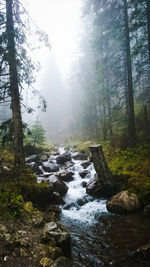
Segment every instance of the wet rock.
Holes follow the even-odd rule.
[[[84,170],[80,172],[79,173],[80,177],[83,178],[84,178],[90,173],[89,170]]]
[[[77,207],[77,204],[73,202],[65,204],[63,208],[64,210],[68,210],[74,207],[78,208]]]
[[[51,267],[73,267],[73,262],[69,259],[65,257],[59,257],[52,265]]]
[[[66,152],[60,155],[56,158],[56,162],[59,164],[63,164],[67,162],[67,161],[71,161],[71,153],[70,152]]]
[[[70,156],[74,159],[77,160],[87,160],[87,155],[83,153],[75,152]]]
[[[97,196],[99,195],[100,186],[99,181],[96,176],[95,179],[89,181],[86,186],[86,193],[90,195]]]
[[[89,161],[84,161],[86,162],[81,163],[81,165],[85,170],[91,163]]]
[[[47,161],[48,160],[48,156],[46,155],[42,155],[40,159],[42,161]]]
[[[39,177],[47,178],[52,175],[53,175],[53,172],[49,173],[40,174]]]
[[[65,164],[65,168],[67,169],[73,166],[75,164],[71,161],[67,161]]]
[[[149,260],[150,260],[150,244],[146,244],[140,247],[134,252],[133,251],[132,258],[133,259],[136,261]],[[147,265],[142,265],[145,266]],[[149,266],[148,264],[147,266]]]
[[[55,175],[62,181],[68,182],[73,180],[74,178],[73,179],[74,172],[69,171],[65,170],[60,170],[62,171],[57,172]]]
[[[60,155],[60,154],[57,150],[56,152],[52,152],[51,155],[56,156]]]
[[[44,171],[49,172],[55,172],[59,171],[59,167],[53,163],[49,162],[44,162],[43,161],[42,166],[44,170]]]
[[[37,158],[37,155],[32,155],[30,156],[25,158],[25,162],[27,163],[36,162]]]
[[[128,191],[125,190],[115,195],[108,201],[107,200],[106,206],[108,211],[115,213],[125,213],[137,211],[140,207],[140,204],[138,199],[136,195],[135,194],[131,194],[129,195]]]
[[[42,170],[41,170],[36,162],[32,162],[30,163],[26,163],[26,166],[31,169],[34,173],[39,174],[43,174]]]
[[[53,191],[57,192],[61,195],[65,195],[66,194],[68,190],[68,186],[62,181],[60,181],[57,177],[53,176],[49,177],[49,184],[50,182],[53,187]]]
[[[144,211],[144,215],[148,217],[150,217],[150,202],[149,204],[145,206]]]
[[[81,184],[83,188],[86,188],[87,184],[87,182],[83,181]]]
[[[90,180],[87,184],[86,188],[86,192],[90,195],[97,197],[103,197],[109,199],[107,198],[113,197],[111,196],[121,191],[120,189],[121,189],[120,185],[117,184],[113,186],[111,183],[102,183],[99,179],[97,175],[97,173],[94,178],[95,179]],[[126,188],[122,187],[124,191],[124,189]]]
[[[46,223],[43,230],[42,236],[42,240],[49,243],[49,240],[51,243],[51,239],[54,239],[56,244],[56,246],[60,247],[64,253],[65,256],[70,256],[71,254],[71,239],[70,235],[64,226],[61,225],[57,223],[52,221],[53,222]]]
[[[80,206],[82,206],[86,204],[87,202],[88,204],[89,199],[88,201],[87,197],[85,197],[81,199],[78,199],[77,204]]]

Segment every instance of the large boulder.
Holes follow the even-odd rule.
[[[56,158],[56,162],[59,164],[63,164],[67,162],[67,161],[71,161],[71,153],[70,152],[66,152],[62,154],[57,157]]]
[[[125,213],[133,212],[137,211],[140,207],[140,203],[137,196],[134,194],[129,194],[127,190],[126,190],[114,195],[108,202],[107,200],[106,206],[108,211],[110,212],[122,214]]]
[[[73,180],[74,178],[73,179],[74,172],[65,170],[62,170],[60,171],[55,174],[58,178],[59,179],[62,181],[68,182]]]
[[[56,177],[54,175],[50,177],[49,176],[48,182],[49,180],[49,186],[51,185],[53,188],[53,192],[57,192],[62,196],[66,194],[68,190],[68,186],[62,181],[61,181]]]
[[[87,155],[83,153],[75,152],[70,156],[74,159],[77,160],[87,160]]]
[[[55,164],[47,161],[42,163],[42,168],[43,166],[44,171],[49,172],[55,172],[59,171],[59,167]]]
[[[64,253],[64,255],[68,257],[69,256],[71,255],[71,239],[70,235],[64,226],[61,225],[53,221],[50,222],[45,224],[41,237],[43,241],[48,243],[52,241],[50,240],[54,239],[55,243],[55,246],[57,246],[61,248]]]

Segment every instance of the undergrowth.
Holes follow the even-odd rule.
[[[121,174],[125,175],[130,178],[128,180],[130,188],[130,191],[135,192],[141,200],[145,201],[149,201],[150,199],[150,145],[148,144],[143,144],[145,145],[140,145],[134,148],[129,148],[123,151],[118,150],[120,149],[114,151],[114,153],[110,153],[107,158],[109,166],[113,174],[121,175]]]
[[[0,214],[1,216],[5,215],[9,215],[13,217],[17,217],[19,216],[25,211],[24,206],[25,202],[29,201],[33,202],[33,204],[39,208],[47,204],[49,204],[49,194],[48,187],[44,182],[42,183],[37,183],[37,180],[34,174],[28,169],[23,169],[25,170],[17,170],[3,171],[0,176]]]

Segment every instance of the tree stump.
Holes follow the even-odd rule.
[[[107,163],[103,153],[102,147],[99,143],[98,145],[93,145],[89,147],[91,153],[92,159],[96,173],[97,173],[98,179],[99,180],[101,184],[108,184],[112,183],[112,175],[111,171],[110,171]]]

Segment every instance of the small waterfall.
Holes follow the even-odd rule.
[[[67,217],[73,220],[75,220],[79,222],[93,224],[91,223],[96,223],[96,217],[97,217],[102,213],[108,213],[106,209],[106,200],[100,199],[96,199],[90,196],[86,193],[86,188],[82,185],[86,183],[87,183],[93,178],[96,173],[92,162],[86,169],[90,172],[85,176],[84,180],[80,175],[80,171],[81,172],[85,170],[81,164],[85,161],[83,160],[72,160],[74,164],[74,165],[67,170],[69,170],[74,172],[74,180],[66,184],[69,186],[68,192],[64,198],[65,203],[66,203],[62,208],[62,216]],[[62,147],[58,149],[60,153],[64,153],[64,149]]]

